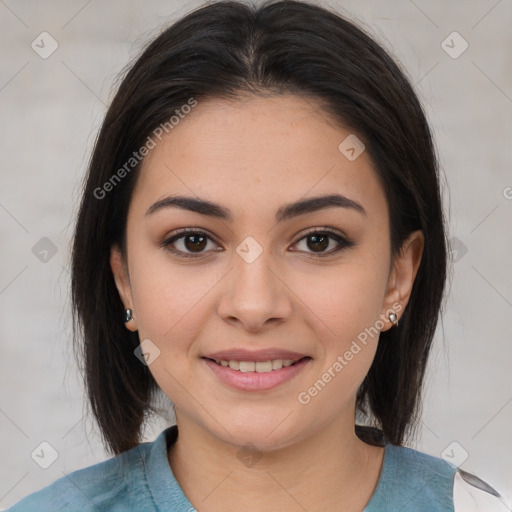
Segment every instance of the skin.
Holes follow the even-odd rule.
[[[387,316],[395,303],[405,310],[425,245],[421,230],[411,234],[398,258],[391,260],[387,201],[366,151],[351,162],[337,147],[352,132],[328,119],[313,100],[291,95],[265,97],[247,96],[240,101],[212,100],[200,102],[145,158],[129,209],[127,224],[127,262],[115,246],[111,251],[111,266],[123,305],[132,309],[134,318],[125,326],[139,332],[140,340],[150,339],[161,352],[148,367],[160,387],[174,403],[180,438],[168,453],[169,463],[183,491],[198,511],[277,510],[318,512],[332,510],[361,511],[376,488],[385,449],[364,444],[354,433],[356,392],[371,365],[379,336],[370,337],[366,346],[306,405],[298,403],[298,393],[309,389],[365,329],[384,319],[381,331],[393,328]],[[222,384],[199,357],[204,353],[236,347],[290,349],[313,357],[300,374],[271,391],[238,391]],[[333,207],[276,223],[273,215],[280,206],[307,197],[330,194],[335,191],[363,204],[367,217],[352,209]],[[168,208],[146,217],[145,212],[155,202],[170,194],[198,196],[233,210],[233,223],[177,208]],[[180,257],[157,245],[183,227],[206,230],[211,236],[197,258]],[[305,229],[329,226],[356,244],[322,257],[316,256],[339,246],[333,238],[323,252],[306,237]],[[248,235],[262,247],[262,254],[249,264],[235,250]],[[184,237],[173,243],[175,249],[194,254],[194,242]],[[250,464],[239,455],[247,453],[254,458]]]

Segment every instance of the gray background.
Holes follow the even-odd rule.
[[[106,459],[94,422],[84,417],[84,393],[70,348],[69,277],[69,250],[80,184],[97,130],[112,96],[113,81],[118,73],[161,28],[203,2],[151,1],[0,1],[0,108],[2,157],[0,179],[0,378],[0,510],[69,472]],[[451,1],[399,0],[390,2],[366,1],[324,1],[363,24],[403,63],[424,104],[433,128],[445,176],[443,193],[454,246],[453,281],[443,320],[437,331],[434,353],[429,368],[420,436],[414,447],[440,457],[444,453],[497,488],[510,500],[512,493],[512,397],[510,320],[512,316],[512,228],[511,118],[512,108],[512,0]],[[41,468],[30,455],[45,440],[58,452],[58,457],[48,469]],[[60,45],[53,54],[44,60],[30,46],[46,30]],[[161,418],[145,435],[149,441],[167,424]],[[44,237],[50,239],[57,252],[44,255]],[[456,30],[470,46],[460,56],[463,41],[448,35]]]

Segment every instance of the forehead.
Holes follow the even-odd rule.
[[[269,97],[245,96],[235,100],[213,99],[201,102],[163,137],[145,158],[132,202],[135,208],[147,208],[153,202],[171,193],[194,195],[224,203],[236,212],[238,207],[242,211],[248,203],[260,209],[305,197],[337,192],[364,204],[365,208],[382,215],[386,207],[384,194],[368,155],[363,151],[356,159],[349,159],[343,151],[345,140],[354,141],[350,130],[334,122],[314,100],[291,95]]]

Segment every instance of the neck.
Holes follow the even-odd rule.
[[[179,434],[176,442],[169,451],[169,463],[179,484],[193,505],[202,512],[237,511],[243,506],[244,512],[267,510],[312,511],[337,510],[342,502],[344,511],[361,511],[369,500],[377,484],[382,464],[384,449],[366,444],[355,435],[353,421],[336,420],[297,443],[277,450],[261,452],[248,450],[225,442],[212,434],[177,411]]]

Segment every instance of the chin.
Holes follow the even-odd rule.
[[[302,432],[294,431],[293,425],[283,420],[286,416],[281,413],[279,416],[268,416],[259,420],[252,415],[247,415],[241,422],[226,421],[220,424],[225,426],[225,430],[220,426],[216,424],[214,427],[214,435],[223,441],[242,450],[265,452],[269,452],[288,447],[301,439],[306,435],[302,427],[297,427]]]

